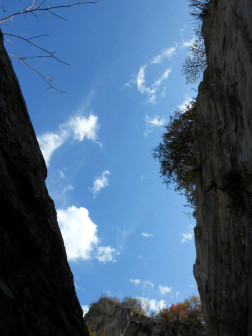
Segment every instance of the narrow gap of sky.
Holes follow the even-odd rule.
[[[163,127],[175,110],[189,102],[196,92],[185,84],[182,67],[190,42],[194,36],[192,21],[186,1],[118,0],[102,0],[97,4],[70,9],[64,12],[69,22],[60,22],[53,17],[41,17],[40,23],[33,17],[16,17],[11,25],[2,27],[4,32],[21,33],[27,37],[50,33],[50,37],[41,37],[36,41],[44,47],[57,52],[57,56],[72,64],[68,66],[50,60],[30,61],[42,73],[53,77],[55,86],[68,92],[64,95],[48,90],[45,82],[22,64],[13,62],[48,169],[47,186],[56,206],[59,224],[62,232],[80,303],[85,306],[99,299],[100,295],[141,297],[151,302],[153,310],[157,310],[164,304],[176,303],[198,292],[192,271],[195,255],[193,235],[194,220],[184,213],[190,210],[184,207],[185,198],[166,188],[159,176],[159,163],[152,158],[152,150],[161,140]],[[4,43],[9,53],[27,56],[35,52],[33,48],[9,37]],[[10,12],[21,6],[21,1],[15,0],[10,3],[6,1],[6,10]]]

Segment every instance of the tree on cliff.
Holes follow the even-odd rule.
[[[167,308],[163,308],[155,317],[156,320],[165,323],[171,323],[174,329],[178,329],[179,325],[184,324],[188,329],[188,335],[202,335],[205,328],[205,324],[204,320],[203,313],[199,297],[193,295],[182,303],[173,304]]]
[[[207,64],[205,46],[204,39],[202,35],[202,22],[206,15],[209,7],[210,0],[189,0],[189,6],[191,11],[191,15],[196,19],[197,24],[194,30],[196,37],[191,43],[190,48],[190,52],[187,56],[183,65],[183,72],[185,75],[187,84],[194,83],[200,79],[202,74],[206,68]]]
[[[186,110],[176,110],[174,116],[170,117],[170,122],[165,127],[166,131],[162,134],[162,141],[154,150],[153,157],[159,160],[160,164],[160,173],[164,183],[168,185],[171,183],[175,183],[175,190],[178,191],[185,196],[190,207],[194,208],[195,210],[197,197],[196,196],[196,181],[197,171],[194,156],[194,149],[195,117],[195,102],[192,101],[187,107]]]
[[[49,87],[62,93],[66,93],[60,90],[53,85],[53,78],[50,76],[45,74],[39,70],[37,66],[34,66],[32,62],[35,60],[40,60],[51,59],[69,66],[69,64],[55,55],[56,51],[51,51],[41,45],[38,40],[44,37],[48,37],[48,34],[42,34],[26,37],[25,32],[15,34],[6,32],[6,27],[14,23],[14,19],[20,16],[25,17],[33,17],[39,22],[40,16],[53,17],[61,21],[67,21],[67,19],[61,15],[62,10],[84,5],[89,4],[95,4],[100,0],[87,1],[75,0],[70,0],[67,2],[64,0],[55,0],[48,3],[48,0],[30,0],[28,5],[23,9],[17,11],[6,15],[7,10],[3,4],[2,11],[6,16],[0,18],[0,27],[3,31],[4,38],[9,42],[13,43],[14,40],[23,41],[27,46],[31,46],[36,53],[31,54],[28,56],[20,56],[18,53],[14,54],[9,54],[9,56],[16,59],[39,75],[49,86]]]

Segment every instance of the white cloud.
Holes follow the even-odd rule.
[[[78,208],[72,206],[65,209],[66,210],[61,209],[57,211],[57,215],[59,224],[61,230],[65,245],[67,254],[69,260],[73,260],[80,259],[87,260],[91,258],[91,253],[99,241],[97,234],[97,225],[93,223],[89,216],[88,210],[82,207]]]
[[[68,191],[74,190],[74,187],[71,185],[67,185],[65,188],[64,186],[63,193],[64,194]]]
[[[162,63],[165,59],[169,59],[170,58],[176,53],[176,48],[178,47],[169,47],[171,48],[163,49],[161,53],[155,57],[154,58],[152,61],[152,64],[157,64]]]
[[[115,262],[114,255],[119,254],[115,249],[108,246],[103,246],[99,245],[99,240],[97,232],[97,225],[90,219],[88,210],[82,207],[78,208],[74,206],[72,206],[65,209],[61,209],[57,210],[58,221],[64,241],[66,249],[68,260],[75,261],[78,259],[89,260],[95,258],[100,262],[106,263],[109,262]]]
[[[143,309],[149,312],[150,313],[152,312],[157,313],[162,309],[166,307],[166,302],[163,300],[159,300],[159,301],[155,299],[151,299],[146,297],[137,297],[141,302]]]
[[[172,287],[169,287],[160,285],[158,286],[159,290],[159,291],[161,295],[165,295],[172,292]]]
[[[111,262],[115,262],[116,260],[114,258],[114,254],[118,254],[115,249],[110,247],[111,246],[102,247],[104,246],[99,246],[97,250],[97,254],[96,257],[98,261],[104,263]]]
[[[90,140],[95,141],[96,141],[97,136],[97,132],[99,128],[98,123],[98,117],[94,115],[90,114],[88,118],[83,117],[81,116],[77,116],[73,118],[72,117],[68,123],[68,126],[72,129],[74,136],[74,140],[77,140],[81,142],[85,137]]]
[[[195,42],[195,38],[190,39],[192,40],[187,41],[183,41],[180,47],[181,48],[187,48],[192,46]]]
[[[155,87],[159,87],[162,82],[162,81],[166,80],[171,72],[171,68],[166,69],[165,71],[158,80],[155,81],[153,85]]]
[[[144,231],[141,235],[144,237],[148,238],[153,237],[153,234],[149,233],[144,233]]]
[[[194,235],[193,232],[193,225],[189,225],[189,232],[187,233],[180,234],[182,235],[182,239],[181,242],[184,243],[187,241],[192,240]]]
[[[67,138],[68,136],[66,132],[64,131],[60,131],[59,134],[53,133],[46,133],[43,135],[38,137],[38,141],[47,166],[49,165],[49,162],[52,155],[54,151],[60,147]]]
[[[148,88],[145,87],[145,70],[147,66],[147,64],[143,65],[145,66],[140,67],[139,71],[136,78],[136,82],[138,90],[142,93],[144,93],[148,92]]]
[[[151,118],[148,116],[147,115],[145,119],[146,123],[146,128],[144,133],[145,139],[148,135],[148,134],[152,132],[153,130],[153,128],[158,127],[164,126],[164,125],[166,121],[165,119],[158,116],[153,117],[155,118]]]
[[[59,172],[58,170],[60,179],[63,179],[67,176],[63,173],[65,172],[62,172],[60,169]]]
[[[85,316],[85,315],[89,310],[89,306],[87,305],[82,305],[81,307],[83,311],[83,316]]]
[[[75,140],[81,142],[86,138],[91,141],[96,142],[98,130],[99,130],[98,117],[90,113],[89,117],[79,116],[72,117],[68,122],[59,125],[59,130],[55,132],[48,132],[38,137],[38,141],[45,160],[48,167],[49,166],[49,162],[53,153],[72,135],[74,141]]]
[[[107,175],[110,175],[110,172],[107,170],[106,170],[102,172],[102,174],[98,177],[96,177],[93,183],[93,187],[90,190],[93,194],[95,196],[104,188],[108,186],[108,179]]]
[[[130,278],[129,280],[130,282],[135,284],[136,285],[140,285],[141,281],[140,279],[134,279]]]
[[[181,242],[183,243],[189,240],[192,240],[193,236],[193,233],[184,233],[183,235],[182,233],[182,238]]]
[[[165,119],[158,116],[157,116],[153,118],[148,117],[150,116],[146,116],[146,122],[149,126],[154,127],[159,127],[163,126],[166,121]]]
[[[146,65],[141,66],[137,75],[136,78],[135,82],[137,86],[138,91],[143,94],[147,94],[147,102],[153,104],[157,101],[156,100],[157,91],[162,83],[162,82],[166,80],[171,72],[171,68],[166,69],[160,77],[149,86],[148,87],[145,83],[145,72],[148,64],[144,64]],[[163,90],[162,90],[161,94],[159,95],[164,96],[164,94],[162,94]]]
[[[137,286],[140,285],[144,288],[149,287],[154,288],[154,284],[151,281],[147,280],[134,279],[130,278],[129,281]]]
[[[190,107],[191,105],[191,103],[193,99],[191,96],[187,95],[184,97],[184,100],[182,104],[178,106],[179,109],[183,111],[185,111],[189,105]]]
[[[154,285],[151,281],[145,280],[143,282],[143,286],[145,287],[149,287],[153,288],[154,286]]]

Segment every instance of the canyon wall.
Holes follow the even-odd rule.
[[[204,74],[203,81],[200,85],[196,108],[196,138],[195,151],[199,175],[197,183],[198,202],[197,209],[197,224],[195,230],[195,236],[197,255],[194,271],[207,320],[208,336],[252,335],[252,0],[212,0],[203,25],[203,33],[205,41],[208,67]]]
[[[61,234],[57,223],[56,214],[53,201],[49,197],[45,182],[47,171],[26,107],[18,82],[13,70],[12,65],[3,45],[3,37],[0,30],[0,152],[0,251],[0,335],[5,336],[25,335],[30,336],[87,336],[88,332],[83,321],[82,310],[77,299],[73,282],[73,277],[69,267]]]

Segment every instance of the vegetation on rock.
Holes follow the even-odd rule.
[[[183,303],[177,303],[176,305],[172,304],[169,308],[163,308],[160,312],[156,317],[156,319],[165,323],[171,323],[175,325],[181,323],[187,325],[190,329],[194,329],[196,331],[203,332],[205,325],[201,306],[200,299],[195,295],[185,300]]]
[[[196,37],[191,43],[190,48],[190,52],[187,56],[185,61],[183,65],[183,72],[185,75],[187,84],[196,82],[200,79],[202,74],[207,67],[206,54],[205,48],[204,39],[202,35],[202,21],[207,13],[210,1],[208,0],[189,0],[189,6],[191,10],[191,14],[196,20],[198,22],[196,27],[194,30]]]
[[[190,207],[194,208],[195,210],[197,197],[196,192],[196,183],[197,169],[194,157],[194,150],[195,118],[195,102],[192,101],[185,110],[176,110],[174,116],[170,117],[170,122],[165,127],[166,131],[162,134],[162,141],[154,150],[153,157],[159,160],[160,164],[160,172],[164,183],[168,185],[171,183],[175,183],[175,190],[178,191],[185,196]]]
[[[188,298],[182,303],[173,304],[168,307],[162,309],[157,313],[152,312],[151,316],[147,318],[148,313],[145,307],[143,307],[142,301],[136,298],[126,297],[121,300],[115,297],[101,297],[97,303],[106,307],[106,309],[114,311],[114,309],[106,305],[111,304],[120,308],[130,309],[136,314],[130,314],[131,320],[141,324],[142,319],[148,319],[143,321],[148,321],[149,325],[156,325],[157,323],[161,325],[163,330],[170,331],[172,335],[190,335],[199,336],[204,334],[205,325],[200,300],[197,296],[194,295]],[[100,335],[105,336],[106,332],[110,333],[109,328],[104,331],[104,324],[99,320],[98,325],[94,324],[88,325],[89,335],[92,336]],[[107,322],[107,318],[103,310],[102,315]],[[107,326],[111,325],[111,321],[107,325]],[[123,313],[122,316],[126,316]]]

